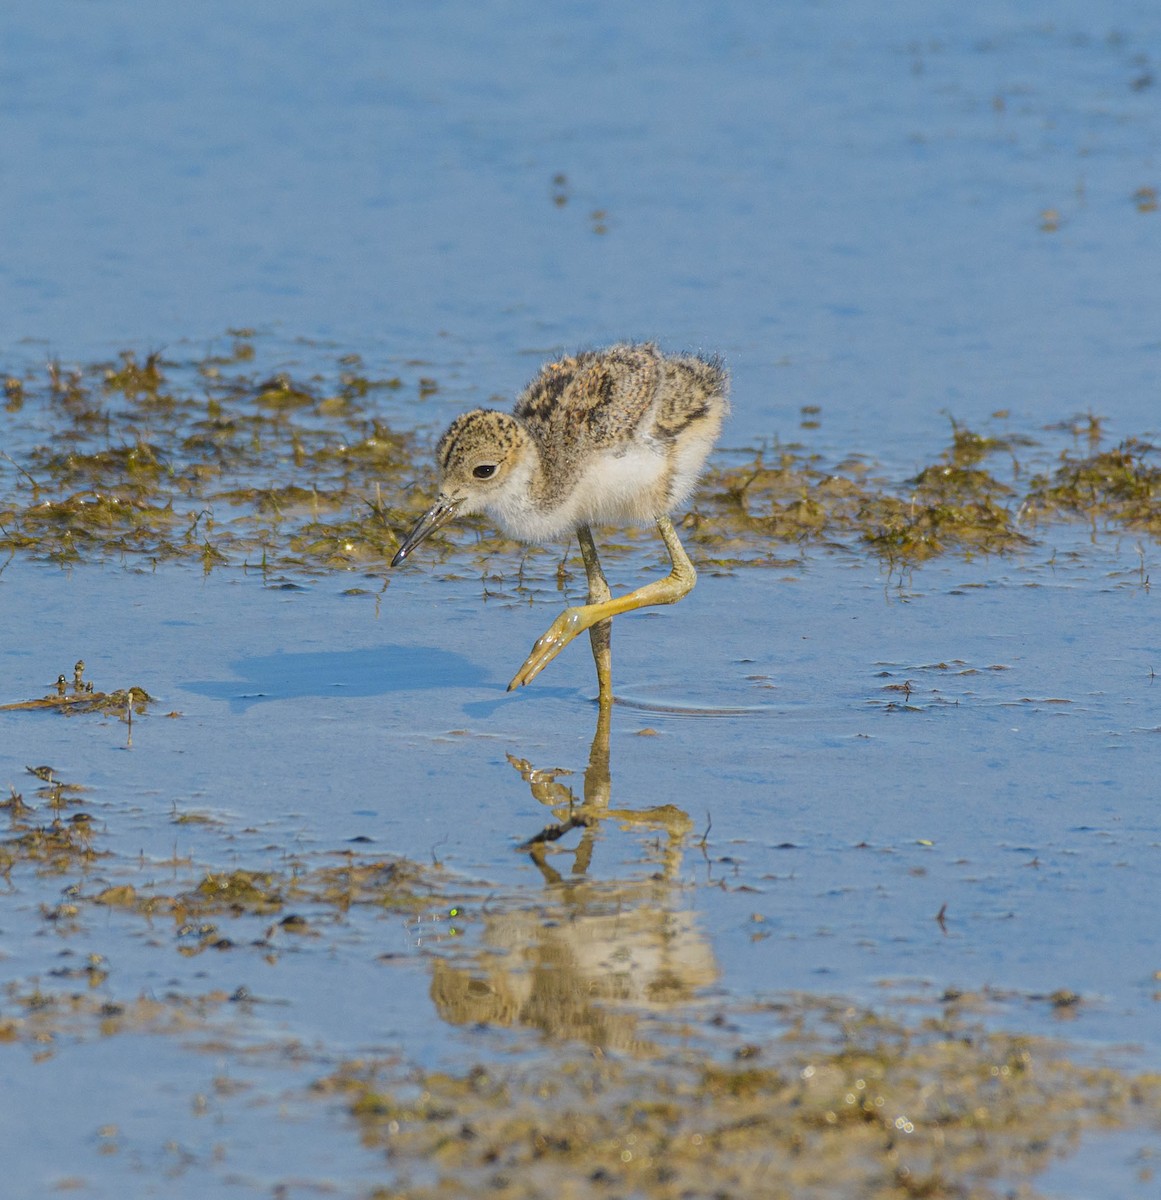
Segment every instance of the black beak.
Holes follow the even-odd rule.
[[[437,500],[417,522],[400,546],[391,563],[392,568],[400,565],[413,549],[429,536],[452,520],[462,502],[460,499],[450,499],[440,496]]]

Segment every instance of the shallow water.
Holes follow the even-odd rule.
[[[876,570],[821,558],[791,583],[760,572],[705,580],[685,605],[623,622],[615,642],[620,688],[631,701],[613,710],[610,803],[619,810],[675,804],[709,832],[709,857],[686,851],[680,867],[733,988],[816,988],[865,997],[878,980],[908,978],[1046,992],[1067,987],[1099,1000],[1073,1028],[1094,1027],[1093,1040],[1151,1041],[1155,1028],[1151,900],[1158,839],[1150,791],[1161,715],[1148,645],[1138,631],[1153,599],[1136,584],[1056,576],[1038,564],[940,564],[923,571],[924,590],[893,596]],[[586,647],[574,647],[532,687],[509,697],[505,679],[550,613],[540,606],[490,609],[475,601],[473,585],[438,584],[417,571],[395,576],[383,602],[341,595],[331,579],[288,593],[244,579],[174,570],[145,575],[87,569],[58,574],[12,563],[5,575],[4,613],[10,629],[43,620],[52,632],[4,654],[6,687],[15,697],[47,690],[45,664],[84,658],[89,677],[130,679],[158,699],[155,714],[135,724],[129,751],[120,722],[30,714],[9,716],[8,773],[40,761],[120,805],[130,828],[109,827],[110,850],[200,859],[195,828],[174,841],[173,808],[207,811],[258,856],[338,847],[358,836],[414,861],[433,857],[467,878],[532,886],[536,872],[512,848],[537,830],[545,814],[506,756],[575,773],[561,781],[579,792],[597,719]],[[602,878],[634,878],[643,868],[637,838],[602,837],[590,871]],[[1083,638],[1064,632],[1048,646],[1036,634],[1079,604],[1094,617]],[[762,914],[762,942],[752,941],[754,913]],[[933,920],[945,903],[947,930]]]
[[[529,688],[508,696],[505,683],[560,604],[543,569],[531,593],[479,575],[469,533],[436,570],[426,549],[405,571],[287,573],[125,563],[57,568],[14,557],[0,575],[0,703],[42,696],[80,657],[99,688],[141,687],[155,699],[144,716],[0,713],[0,776],[34,808],[28,826],[74,829],[62,859],[13,862],[0,915],[4,1034],[0,1081],[11,1194],[206,1196],[220,1191],[365,1194],[384,1180],[383,1154],[361,1141],[342,1102],[310,1091],[327,1071],[369,1055],[426,1070],[545,1055],[572,1041],[631,1057],[641,1041],[708,1036],[716,1014],[743,1038],[772,1043],[794,1019],[772,1009],[794,995],[920,1013],[962,989],[987,1027],[1063,1038],[1079,1057],[1116,1055],[1126,1070],[1161,1069],[1155,916],[1158,854],[1157,542],[1130,532],[1052,524],[1027,528],[1035,543],[1008,557],[942,557],[910,571],[847,548],[780,546],[782,569],[707,568],[683,604],[618,620],[607,778],[587,648],[574,645]],[[370,7],[201,4],[195,11],[21,0],[0,11],[0,205],[19,226],[0,265],[0,328],[8,372],[163,348],[180,359],[223,347],[228,327],[256,327],[262,360],[306,378],[357,352],[369,375],[401,380],[373,401],[391,427],[429,437],[462,407],[511,396],[548,352],[633,336],[724,353],[736,381],[726,450],[804,441],[825,463],[861,458],[897,481],[934,460],[955,421],[1044,439],[1028,456],[1050,466],[1063,438],[1040,427],[1095,412],[1107,438],[1158,435],[1158,219],[1157,9],[1143,2],[959,8],[724,4],[703,12],[648,5]],[[1140,1153],[1157,1150],[1155,1129],[1094,1136],[1036,1183],[1050,1195],[1152,1195]],[[194,891],[233,872],[268,873],[286,901],[268,911],[260,894],[200,916]],[[328,868],[381,861],[423,865],[404,896],[377,877],[349,904],[335,898]],[[551,844],[539,867],[523,844],[582,797],[587,784],[616,814]],[[51,413],[32,404],[2,417],[6,455],[58,436]],[[633,587],[659,568],[647,538],[610,558],[613,585]],[[42,764],[83,791],[59,796],[24,770]],[[157,912],[115,898],[124,887],[181,902]],[[4,500],[25,484],[3,459]],[[552,991],[554,972],[596,1005]]]
[[[1041,563],[935,564],[903,598],[874,568],[822,556],[792,582],[757,572],[705,580],[683,606],[622,623],[615,642],[624,693],[649,697],[650,709],[618,705],[611,718],[609,805],[637,818],[605,821],[590,845],[571,835],[548,861],[568,879],[584,846],[593,895],[582,903],[598,963],[619,944],[626,978],[646,993],[662,946],[702,1009],[807,992],[881,1005],[987,986],[990,1023],[1097,1048],[1131,1043],[1135,1069],[1160,1065],[1153,904],[1160,841],[1152,797],[1159,704],[1139,626],[1152,598],[1136,583],[1111,581],[1099,546],[1086,569],[1054,574]],[[531,688],[508,697],[503,682],[547,615],[543,608],[481,606],[471,584],[438,583],[418,570],[395,576],[381,603],[343,595],[333,578],[290,592],[233,575],[81,569],[66,574],[13,562],[3,577],[5,627],[44,629],[36,644],[4,651],[5,686],[15,696],[45,691],[45,666],[84,657],[89,677],[130,679],[158,699],[154,713],[128,727],[114,719],[7,713],[3,775],[29,794],[22,766],[43,763],[82,787],[108,861],[67,880],[89,897],[125,879],[170,891],[206,869],[267,869],[349,850],[439,863],[461,881],[465,917],[349,912],[308,940],[269,934],[274,917],[240,921],[236,950],[184,957],[168,921],[84,915],[46,944],[42,905],[57,903],[53,888],[21,874],[8,905],[5,976],[18,982],[100,955],[110,970],[98,996],[235,994],[242,987],[254,1001],[223,1006],[230,1039],[279,1047],[240,1053],[247,1088],[276,1095],[290,1044],[304,1047],[293,1081],[328,1061],[386,1050],[432,1068],[502,1050],[454,1001],[440,1002],[441,970],[498,971],[519,994],[530,947],[540,954],[553,894],[519,845],[551,819],[507,756],[574,772],[555,781],[580,792],[596,720],[586,648],[574,647]],[[235,1071],[225,1050],[170,1067],[147,1047],[142,1110],[107,1109],[123,1143],[157,1138],[157,1108],[206,1090],[209,1070]],[[106,1088],[114,1067],[97,1050],[56,1047],[76,1087]],[[1039,632],[1078,602],[1093,618],[1088,633],[1044,641]],[[244,1139],[231,1119],[227,1159],[262,1173]],[[318,1178],[329,1132],[294,1153]],[[100,1194],[102,1173],[82,1151],[75,1167]],[[33,1069],[46,1103],[55,1106],[54,1069]],[[738,1017],[740,1030],[766,1037],[768,1017]],[[415,662],[430,655],[439,677],[416,682]],[[724,710],[714,717],[662,710],[662,705]],[[244,944],[267,931],[269,961]],[[1050,998],[1066,991],[1083,999],[1063,1009]],[[682,818],[648,816],[667,804]],[[14,1086],[28,1070],[8,1061]]]

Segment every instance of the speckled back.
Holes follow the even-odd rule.
[[[514,413],[535,440],[551,475],[568,478],[578,454],[625,444],[635,435],[645,434],[662,442],[674,441],[691,423],[705,416],[711,404],[724,405],[729,378],[719,358],[706,360],[693,356],[664,356],[653,343],[617,345],[598,352],[586,351],[545,364],[517,399]]]

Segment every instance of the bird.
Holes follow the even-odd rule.
[[[730,376],[720,356],[665,353],[651,343],[619,343],[600,350],[586,350],[546,363],[519,395],[512,413],[480,408],[456,416],[437,444],[436,457],[440,478],[438,496],[399,545],[390,565],[397,568],[420,543],[456,517],[485,513],[512,539],[537,544],[576,535],[588,581],[588,603],[568,607],[539,639],[507,689],[528,685],[579,633],[589,630],[601,705],[612,703],[611,622],[614,616],[643,607],[675,603],[691,592],[697,574],[675,531],[670,514],[691,497],[729,411]],[[670,558],[670,574],[621,596],[613,597],[602,569],[592,531],[593,525],[655,525]]]

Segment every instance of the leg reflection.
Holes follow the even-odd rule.
[[[691,817],[677,805],[669,804],[642,809],[617,809],[611,807],[610,738],[612,703],[604,702],[599,705],[597,723],[584,776],[583,800],[579,802],[573,789],[559,782],[560,777],[571,773],[563,769],[537,770],[526,760],[508,755],[509,760],[529,785],[534,798],[553,809],[559,820],[546,826],[519,847],[530,855],[548,883],[561,883],[564,877],[547,859],[555,844],[575,828],[584,830],[574,854],[570,875],[574,878],[586,876],[589,870],[602,819],[611,818],[626,826],[657,829],[666,839],[662,849],[662,879],[674,879],[681,861],[685,839],[692,826]]]

